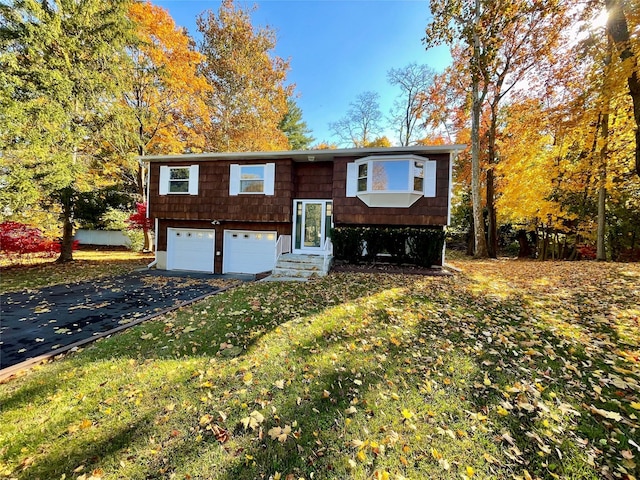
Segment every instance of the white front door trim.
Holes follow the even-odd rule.
[[[324,254],[324,247],[328,229],[332,227],[332,216],[328,226],[327,223],[327,212],[328,204],[332,214],[333,200],[296,199],[293,203],[293,219],[292,252],[296,254],[315,254],[320,255]],[[318,227],[317,222],[312,225],[312,219],[307,217],[308,211],[307,207],[311,205],[320,205],[321,211],[320,211],[319,240],[318,245],[309,245],[305,246],[305,235],[311,233],[311,230]],[[299,208],[301,208],[301,214],[297,213]]]

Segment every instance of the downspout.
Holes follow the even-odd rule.
[[[156,218],[154,222],[154,259],[151,263],[147,265],[147,269],[150,269],[156,265],[158,261],[157,256],[158,229],[158,219]],[[150,217],[150,163],[148,163],[147,171],[146,192],[146,202],[147,206],[146,211],[146,218],[149,219]]]
[[[158,234],[157,236],[158,228],[158,218],[154,219],[154,251],[155,257],[153,261],[149,264],[148,263],[147,269],[149,269],[153,267],[157,264],[158,260],[157,258]],[[148,213],[148,208],[147,211]]]

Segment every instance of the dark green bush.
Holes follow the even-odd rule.
[[[334,249],[334,257],[338,260],[343,260],[349,263],[358,263],[362,260],[363,246],[363,241],[361,229],[357,227],[337,227],[332,230],[332,241]]]
[[[380,228],[370,227],[364,227],[360,229],[362,232],[362,238],[366,244],[366,260],[375,263],[377,256],[384,251],[385,243],[385,236],[381,234]]]
[[[412,227],[338,227],[332,230],[332,240],[334,247],[334,255],[337,260],[341,260],[351,263],[359,263],[364,260],[374,263],[380,253],[388,253],[394,263],[410,263],[425,267],[440,263],[446,233],[442,230]],[[367,255],[363,258],[363,252],[365,245]]]
[[[413,228],[408,237],[409,254],[412,262],[420,266],[429,267],[440,262],[445,239],[445,235],[444,231]]]
[[[381,231],[384,241],[384,250],[391,255],[392,261],[399,264],[409,260],[407,253],[407,241],[409,234],[408,229],[404,228],[386,228]]]

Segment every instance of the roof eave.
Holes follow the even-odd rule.
[[[360,157],[377,154],[382,155],[386,154],[417,153],[425,154],[448,153],[455,153],[465,149],[467,145],[461,144],[452,145],[420,146],[398,147],[378,147],[306,150],[270,151],[260,152],[244,152],[181,154],[138,156],[138,161],[151,162],[174,162],[197,161],[232,160],[264,160],[285,158],[297,161],[331,161],[337,157],[346,157],[355,156]]]

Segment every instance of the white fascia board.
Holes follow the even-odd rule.
[[[298,161],[311,161],[308,157],[314,157],[314,161],[330,161],[337,157],[360,157],[370,155],[401,155],[414,154],[423,155],[458,152],[465,149],[467,145],[459,144],[452,145],[420,146],[399,147],[329,149],[311,150],[270,151],[264,152],[241,152],[184,154],[166,155],[149,155],[137,158],[140,160],[150,162],[198,161],[233,160],[253,160],[292,159]]]

